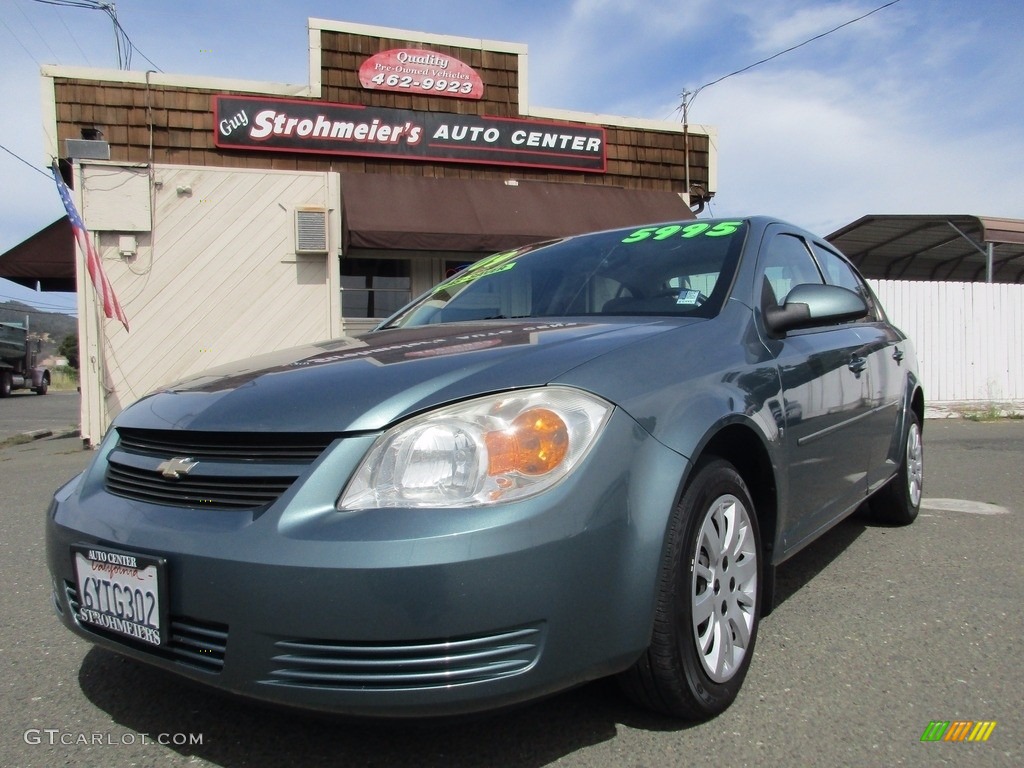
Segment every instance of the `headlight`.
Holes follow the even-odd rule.
[[[338,500],[337,508],[342,511],[386,507],[458,507],[477,506],[526,498],[548,489],[568,475],[590,450],[613,408],[608,402],[582,391],[560,387],[548,387],[493,395],[449,406],[410,419],[383,433],[367,454]]]

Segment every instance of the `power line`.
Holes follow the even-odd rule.
[[[110,17],[117,31],[123,39],[126,44],[126,62],[125,69],[130,68],[132,52],[136,51],[158,72],[164,71],[159,67],[140,50],[135,45],[117,18],[112,5],[105,5],[104,9]]]
[[[722,76],[697,88],[693,91],[684,91],[681,95],[683,100],[680,108],[684,111],[684,123],[688,118],[687,112],[699,92],[706,88],[721,82],[726,79],[747,71],[831,34],[847,26],[851,25],[902,1],[900,0],[893,0],[857,17],[772,55]]]
[[[9,31],[11,35],[38,67],[42,67],[40,63],[24,44],[2,17],[0,17],[0,23]]]
[[[78,313],[76,307],[54,307],[53,311],[41,308],[47,305],[30,304],[26,304],[24,299],[19,299],[12,297],[0,296],[0,300],[6,299],[19,305],[18,307],[7,306],[6,303],[0,303],[0,314],[4,314],[11,313],[19,315],[27,315],[50,316],[54,315],[71,316]],[[0,320],[0,322],[12,322],[9,320]]]
[[[74,309],[74,306],[69,307],[64,303],[47,302],[34,299],[28,299],[10,295],[0,294],[0,300],[14,302],[29,305],[40,310],[61,310]],[[10,310],[11,308],[6,306],[0,305],[0,309]],[[40,293],[30,288],[26,290],[31,290],[35,293]],[[63,292],[66,293],[75,293],[73,292]]]
[[[18,155],[0,143],[0,149],[7,153],[33,170],[41,174],[52,181],[53,177],[49,174]]]
[[[118,58],[118,65],[120,69],[130,69],[133,52],[138,52],[156,71],[163,72],[160,68],[140,50],[134,44],[130,37],[117,18],[115,7],[113,3],[102,2],[98,0],[35,0],[35,2],[56,6],[101,11],[107,14],[114,26],[115,42]]]
[[[0,295],[0,312],[13,312],[24,313],[34,311],[39,314],[67,314],[71,312],[77,312],[77,307],[60,304],[54,304],[5,295]],[[6,305],[9,301],[24,306],[31,307],[30,311]]]
[[[68,35],[75,45],[89,66],[93,65],[88,55],[84,50],[78,41],[74,33],[64,20],[63,15],[59,10],[57,16]]]
[[[29,25],[43,43],[53,57],[56,63],[60,64],[60,58],[50,45],[48,41],[35,25],[20,4],[17,4],[16,6]]]

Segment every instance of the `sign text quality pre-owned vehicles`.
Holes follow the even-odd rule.
[[[215,99],[215,143],[218,148],[394,157],[430,161],[495,164],[600,172],[606,171],[605,134],[602,127],[565,123],[360,106],[307,101],[220,96]]]
[[[392,49],[375,54],[364,61],[359,70],[360,82],[364,89],[400,92],[410,92],[455,98],[482,99],[484,88],[480,75],[470,66],[454,57],[423,49]]]

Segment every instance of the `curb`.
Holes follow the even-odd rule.
[[[62,438],[79,436],[81,431],[79,427],[69,427],[57,430],[47,429],[32,430],[4,436],[0,436],[0,446],[10,441],[35,441],[47,438]]]
[[[33,440],[45,438],[51,438],[55,439],[80,436],[81,430],[77,427],[72,427],[58,428],[54,430],[38,430],[26,433],[31,436]]]

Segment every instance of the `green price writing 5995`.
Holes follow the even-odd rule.
[[[649,239],[658,241],[667,239],[677,235],[683,238],[691,238],[699,236],[716,237],[727,236],[736,232],[742,225],[743,221],[724,221],[713,224],[701,222],[688,224],[674,224],[655,227],[645,227],[635,231],[622,240],[623,243],[634,243]]]

